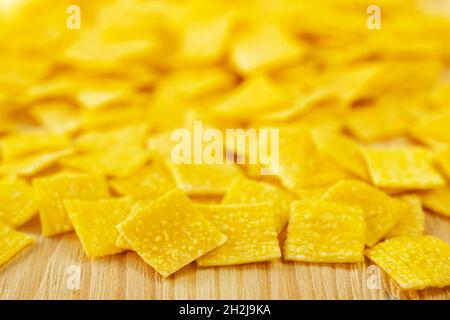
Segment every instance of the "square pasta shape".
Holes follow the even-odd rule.
[[[72,154],[73,150],[70,148],[46,153],[33,154],[12,162],[5,162],[0,165],[0,175],[4,175],[7,174],[28,177],[33,176],[48,168],[57,163],[57,161],[64,157]]]
[[[143,207],[117,226],[120,234],[132,248],[138,254],[163,277],[167,277],[196,259],[226,242],[227,237],[198,211],[183,191],[176,189],[164,195],[148,206]]]
[[[137,148],[133,147],[127,148],[120,148],[116,146],[103,151],[97,151],[79,154],[64,158],[59,161],[60,165],[67,168],[78,170],[84,172],[100,173],[108,176],[119,177],[123,177],[131,174],[147,163],[151,156],[150,152],[142,148]]]
[[[423,289],[427,287],[436,287],[441,288],[450,285],[450,247],[446,242],[431,236],[406,236],[396,237],[385,241],[370,249],[366,250],[366,256],[381,268],[399,284],[402,289]]]
[[[450,186],[445,187],[432,190],[421,193],[421,197],[424,207],[434,212],[450,218]]]
[[[50,152],[69,147],[70,142],[67,138],[45,132],[38,132],[36,133],[26,133],[16,134],[8,136],[2,140],[2,159],[9,162],[37,153]]]
[[[284,186],[293,192],[298,190],[323,188],[331,185],[343,179],[348,179],[353,177],[353,176],[329,158],[322,155],[317,149],[309,131],[302,129],[289,129],[280,130],[279,155],[279,164],[278,168],[272,168],[272,171],[277,174]]]
[[[135,172],[127,176],[113,179],[109,183],[112,189],[117,193],[124,196],[129,196],[135,199],[146,199],[153,200],[158,198],[176,187],[175,182],[171,174],[165,166],[158,162],[152,162],[152,163],[141,168]]]
[[[361,147],[356,141],[339,133],[333,133],[325,131],[314,131],[312,134],[316,145],[319,151],[334,160],[339,165],[356,176],[366,181],[370,180],[369,174],[362,154]]]
[[[229,188],[232,182],[237,178],[243,176],[242,172],[236,165],[232,164],[173,164],[169,159],[166,163],[174,178],[177,186],[179,188],[189,195],[223,195]]]
[[[343,180],[330,187],[326,193],[322,197],[323,200],[330,201],[344,205],[361,208],[363,211],[364,219],[366,223],[366,237],[365,244],[368,246],[373,246],[379,241],[397,225],[405,211],[409,209],[407,204],[397,199],[391,197],[379,190],[363,182],[355,180]]]
[[[289,215],[290,205],[294,198],[291,194],[274,185],[267,183],[244,178],[237,178],[234,182],[223,198],[222,204],[231,204],[254,203],[270,201],[273,202],[274,208],[274,213],[275,225],[277,232],[281,231],[289,219]]]
[[[425,216],[422,207],[422,203],[419,197],[415,195],[405,195],[397,198],[407,203],[410,209],[402,211],[399,223],[389,232],[385,238],[391,238],[406,235],[423,235],[425,228]]]
[[[106,199],[89,201],[75,200],[65,200],[64,204],[70,219],[74,227],[75,231],[81,242],[87,256],[92,257],[97,257],[115,254],[125,250],[116,246],[116,240],[119,234],[115,226],[123,221],[128,215],[130,211],[132,203],[130,199],[122,198]]]
[[[0,220],[12,227],[18,227],[24,224],[37,214],[37,204],[33,189],[26,181],[16,178],[5,178],[0,181]]]
[[[288,65],[299,60],[305,53],[305,48],[288,33],[273,25],[264,25],[264,26],[250,30],[238,39],[233,45],[231,55],[231,59],[233,64],[238,71],[243,74],[247,74],[262,71],[267,71],[282,66]]]
[[[288,227],[287,238],[284,247],[284,258],[287,260],[326,263],[345,263],[362,262],[364,258],[365,224],[362,210],[360,208],[342,205],[322,200],[313,200],[311,201],[297,201],[292,203],[291,210],[291,215]]]
[[[73,227],[66,210],[64,206],[64,201],[73,199],[86,200],[96,200],[109,197],[109,192],[105,178],[101,175],[97,175],[66,173],[63,172],[58,174],[33,180],[34,188],[39,207],[39,212],[42,230],[42,234],[47,237],[73,230]]]
[[[4,223],[0,222],[0,266],[6,263],[22,250],[27,247],[33,243],[33,238],[29,236],[22,233],[18,232]]]
[[[447,147],[440,150],[436,153],[435,158],[435,159],[440,170],[444,173],[448,180],[449,178],[450,180],[450,146],[447,146]]]
[[[117,226],[125,220],[127,219],[144,208],[152,204],[154,202],[150,200],[139,200],[133,204],[130,209],[130,211],[126,218],[117,225],[116,226],[116,230],[118,230]],[[126,250],[133,250],[129,243],[126,240],[123,236],[119,233],[116,239],[115,244],[116,247]]]
[[[363,153],[366,160],[373,183],[378,187],[385,188],[409,190],[414,189],[430,189],[442,186],[446,183],[432,165],[432,158],[428,151],[424,149],[412,147],[408,148],[403,148],[366,148]]]
[[[207,218],[220,230],[229,238],[224,244],[201,257],[197,261],[197,265],[202,266],[222,266],[267,261],[275,259],[281,256],[274,220],[274,211],[273,204],[269,203],[253,204],[204,205],[197,207],[203,215]]]

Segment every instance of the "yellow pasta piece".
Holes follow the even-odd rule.
[[[220,17],[213,19],[198,19],[189,23],[184,27],[184,31],[182,34],[180,53],[182,61],[193,64],[205,64],[217,62],[221,58],[222,58],[225,52],[226,37],[230,29],[230,19],[226,17]]]
[[[237,87],[231,91],[220,101],[216,104],[212,110],[214,115],[229,119],[240,120],[252,119],[257,114],[262,114],[265,112],[277,110],[277,108],[289,103],[292,98],[290,93],[284,88],[276,84],[266,76],[258,75],[247,79]]]
[[[440,170],[445,174],[448,179],[450,179],[450,147],[446,147],[446,148],[439,150],[436,154],[436,161],[438,165]]]
[[[446,144],[450,144],[450,133],[448,129],[450,125],[450,113],[446,113],[442,114],[436,115],[426,117],[417,122],[411,129],[411,135],[418,140],[432,146]]]
[[[236,81],[233,75],[223,69],[216,67],[203,67],[205,68],[182,69],[172,73],[167,77],[162,80],[158,87],[158,93],[160,94],[154,102],[166,102],[165,107],[168,107],[167,103],[167,97],[172,98],[176,98],[176,104],[180,104],[179,99],[196,99],[228,89],[234,85]],[[169,117],[174,118],[174,114],[170,113]],[[176,106],[171,106],[172,111]],[[162,99],[164,97],[166,100]]]
[[[222,199],[222,196],[218,195],[212,195],[208,196],[190,196],[190,198],[194,204],[220,204]]]
[[[84,108],[89,109],[100,109],[106,107],[110,105],[117,104],[123,102],[125,94],[122,90],[118,90],[118,88],[111,88],[110,90],[102,89],[84,90],[78,93],[77,96],[78,103]]]
[[[168,276],[208,252],[223,244],[228,238],[223,234],[194,207],[189,199],[181,190],[175,189],[160,198],[150,205],[139,210],[117,226],[120,233],[131,247],[151,266],[164,277]]]
[[[274,220],[274,213],[273,205],[269,203],[253,204],[206,205],[197,207],[203,215],[211,221],[220,230],[229,238],[223,245],[199,258],[196,263],[200,266],[219,266],[240,264],[266,261],[275,259],[281,256]]]
[[[2,155],[3,161],[11,162],[32,154],[48,152],[69,147],[69,140],[63,137],[43,132],[37,133],[27,133],[11,135],[2,140]]]
[[[64,205],[77,235],[81,242],[87,256],[92,257],[98,257],[118,253],[125,250],[116,246],[116,240],[119,234],[115,226],[123,221],[129,214],[131,207],[131,201],[128,199],[114,198],[116,199],[90,200],[92,201],[80,200],[65,200]]]
[[[432,190],[421,193],[421,197],[424,207],[434,212],[450,218],[450,187],[446,186],[447,187]]]
[[[125,220],[124,218],[119,224],[133,215],[137,213],[145,208],[149,206],[153,203],[153,201],[147,200],[139,200],[131,206],[130,212],[129,213]],[[121,248],[125,250],[133,250],[132,248],[123,236],[119,233],[116,239],[115,244],[116,247]],[[117,225],[116,226],[116,230],[118,230]]]
[[[394,138],[406,134],[410,121],[403,111],[399,110],[399,108],[389,104],[390,105],[379,105],[361,108],[350,113],[346,120],[346,127],[357,139],[369,142]]]
[[[400,217],[404,215],[404,211],[409,209],[407,204],[397,199],[391,197],[379,190],[363,182],[352,180],[345,180],[335,184],[323,195],[322,199],[349,206],[362,208],[367,228],[366,231],[366,238],[365,242],[367,246],[373,246],[395,227],[399,221]]]
[[[1,180],[0,181],[0,220],[12,227],[18,227],[24,224],[34,217],[37,212],[37,203],[36,203],[33,189],[26,181],[15,178],[6,178]]]
[[[48,168],[57,163],[60,159],[70,155],[74,152],[71,148],[68,148],[63,150],[46,153],[35,154],[16,160],[3,163],[0,167],[0,175],[6,175],[4,174],[23,176],[27,177],[32,176]]]
[[[273,168],[272,171],[276,173],[285,187],[294,192],[297,190],[323,188],[331,185],[340,180],[353,176],[343,169],[330,159],[325,157],[319,153],[309,132],[302,129],[285,129],[280,131],[279,154],[279,168]]]
[[[409,206],[408,210],[403,210],[398,224],[389,232],[385,238],[391,238],[406,235],[423,235],[425,228],[425,218],[424,213],[422,207],[422,203],[419,197],[414,195],[407,195],[403,196],[400,196],[399,199],[407,203]]]
[[[117,106],[105,108],[88,110],[82,113],[81,122],[82,120],[82,127],[88,130],[110,129],[115,128],[120,128],[125,124],[130,125],[145,124],[148,118],[148,114],[147,109],[143,108],[140,106],[129,105],[125,106],[120,104]]]
[[[60,160],[59,164],[64,167],[78,170],[83,172],[100,173],[107,176],[122,177],[129,175],[145,165],[151,157],[151,153],[143,148],[137,148],[133,147],[127,148],[120,148],[114,147],[101,151],[97,151],[73,155]]]
[[[169,131],[165,131],[160,133],[150,136],[147,141],[147,148],[151,153],[156,155],[162,158],[166,158],[170,157],[173,149],[179,142],[171,140],[171,133],[173,133]]]
[[[204,164],[180,164],[176,165],[169,161],[166,162],[175,180],[177,187],[181,189],[190,195],[223,195],[229,188],[234,179],[242,176],[243,174],[237,166],[233,164],[214,164],[208,165]]]
[[[356,207],[346,206],[321,200],[314,200],[310,201],[296,201],[292,203],[290,219],[287,232],[287,238],[284,245],[284,258],[288,260],[314,262],[337,263],[362,262],[364,258],[365,224],[362,210]]]
[[[366,251],[367,257],[378,265],[404,289],[423,289],[429,287],[436,287],[441,288],[450,285],[450,246],[442,240],[429,236],[403,236],[387,240]]]
[[[401,189],[407,190],[410,189],[430,189],[442,186],[446,183],[435,169],[432,164],[431,156],[427,150],[413,147],[405,148],[365,148],[364,154],[369,170],[373,182],[376,186],[384,188]]]
[[[75,141],[76,148],[82,151],[104,151],[110,148],[130,148],[134,147],[138,148],[144,146],[144,140],[149,129],[148,125],[135,125],[133,126],[129,126],[117,129],[90,131],[79,136]]]
[[[111,188],[118,194],[131,197],[137,199],[156,199],[176,187],[174,180],[167,168],[162,164],[158,162],[154,162],[125,177],[113,179],[110,183]]]
[[[80,115],[74,107],[67,103],[66,104],[59,102],[41,102],[43,103],[34,104],[30,111],[31,114],[34,119],[45,128],[55,135],[71,135],[80,129],[81,125]]]
[[[334,160],[339,165],[361,179],[368,180],[370,179],[368,171],[362,154],[360,145],[355,141],[339,133],[333,133],[321,131],[313,131],[313,137],[319,151]]]
[[[305,51],[302,45],[293,38],[287,33],[275,26],[271,25],[265,25],[262,27],[256,28],[242,35],[234,44],[231,50],[231,56],[232,62],[235,67],[240,73],[245,74],[253,73],[263,71],[268,71],[278,67],[288,65],[298,61],[304,55]]]
[[[32,237],[16,231],[12,228],[5,224],[0,221],[0,266],[6,263],[21,251],[33,243],[34,241]]]
[[[268,183],[256,181],[244,178],[238,178],[231,186],[225,195],[222,201],[222,204],[230,204],[255,203],[269,201],[273,202],[274,208],[274,213],[275,225],[277,232],[281,231],[289,219],[289,215],[290,205],[294,198],[291,194],[274,185]]]
[[[103,176],[99,175],[76,174],[63,172],[52,176],[40,178],[33,180],[34,189],[39,206],[39,211],[42,230],[42,234],[47,237],[73,230],[72,224],[64,207],[64,201],[73,199],[86,200],[96,200],[109,197],[107,184]]]

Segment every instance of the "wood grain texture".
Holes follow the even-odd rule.
[[[167,279],[160,277],[134,253],[130,252],[99,259],[91,259],[86,257],[75,234],[71,233],[52,238],[41,238],[38,219],[34,220],[19,230],[36,236],[36,243],[0,269],[0,299],[450,299],[450,287],[442,289],[429,289],[417,291],[402,291],[395,282],[368,261],[362,264],[321,264],[299,263],[277,261],[239,266],[212,268],[197,268],[194,263],[186,267]],[[427,213],[426,220],[426,233],[434,235],[450,244],[450,219]],[[71,267],[80,271],[80,284],[79,289],[73,287]]]

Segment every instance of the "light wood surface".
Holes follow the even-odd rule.
[[[450,299],[450,287],[443,289],[429,289],[418,291],[403,291],[386,275],[375,267],[367,268],[373,264],[367,260],[364,264],[317,264],[284,262],[280,261],[239,266],[215,268],[197,268],[194,263],[186,267],[167,279],[160,277],[134,253],[129,252],[100,259],[91,259],[86,257],[75,234],[71,233],[52,238],[41,238],[39,223],[37,218],[19,230],[36,236],[36,243],[4,266],[0,267],[0,299]],[[450,243],[450,219],[431,214],[426,215],[426,231]],[[76,283],[78,269],[80,273],[78,290]]]

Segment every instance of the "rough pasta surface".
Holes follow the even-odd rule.
[[[102,175],[75,174],[71,173],[61,173],[47,177],[35,179],[33,183],[39,207],[39,213],[43,235],[47,237],[73,230],[73,227],[66,210],[64,206],[64,201],[72,199],[87,200],[96,200],[109,197],[109,193],[106,181]]]
[[[287,238],[284,247],[284,258],[288,260],[312,262],[340,263],[357,262],[363,261],[364,257],[365,224],[362,210],[359,208],[346,206],[324,201],[297,201],[292,204],[290,221],[288,227]]]
[[[251,180],[249,179],[241,178],[236,180],[227,192],[222,200],[222,204],[254,203],[272,201],[274,208],[274,214],[275,224],[277,232],[280,232],[288,221],[289,215],[290,205],[294,198],[291,194],[276,186],[268,183]]]
[[[160,198],[150,205],[136,212],[118,226],[120,233],[132,248],[137,253],[162,276],[166,277],[203,255],[223,244],[228,238],[221,232],[195,208],[185,194],[180,189],[175,189]]]
[[[401,148],[397,149],[381,148],[367,148],[364,153],[373,182],[376,186],[384,188],[405,189],[429,189],[445,185],[445,181],[433,166],[431,156],[428,151],[417,148]]]
[[[221,246],[197,259],[198,266],[213,266],[230,265],[266,261],[279,258],[281,254],[275,229],[273,205],[269,204],[260,203],[258,204],[245,204],[211,205],[197,206],[201,213],[220,229],[229,239]]]
[[[331,187],[323,196],[324,200],[336,202],[344,205],[362,208],[365,221],[367,226],[365,243],[369,246],[373,246],[395,227],[404,213],[409,208],[407,204],[399,200],[392,198],[381,191],[363,182],[352,180],[344,180]]]
[[[450,247],[447,243],[431,236],[403,236],[387,240],[366,251],[367,257],[379,266],[397,282],[404,289],[422,289],[428,287],[444,287],[450,285]]]
[[[25,248],[32,244],[34,240],[30,237],[22,233],[16,231],[4,223],[0,222],[0,267],[7,262]]]
[[[26,181],[15,178],[5,178],[0,181],[0,221],[1,221],[13,227],[18,227],[24,224],[37,214],[37,205],[33,189]]]
[[[115,226],[123,221],[129,214],[131,207],[131,201],[127,199],[114,198],[116,199],[109,199],[89,201],[75,200],[65,200],[64,204],[76,233],[79,238],[88,257],[97,257],[114,254],[124,250],[116,246],[116,240],[119,234]]]

